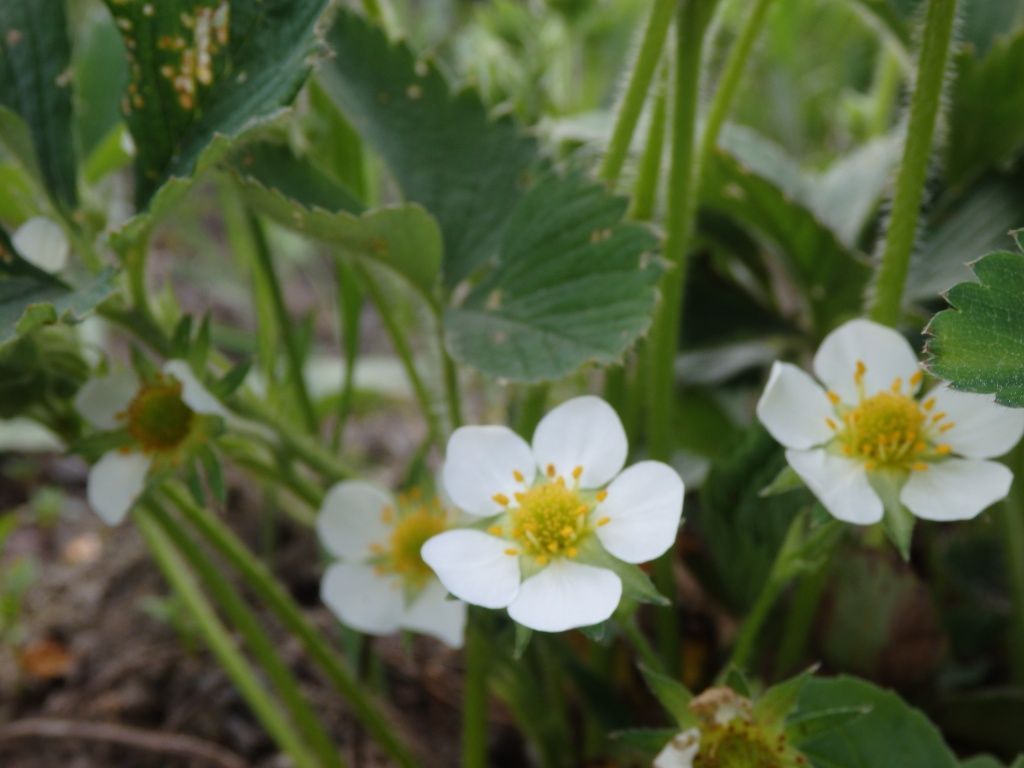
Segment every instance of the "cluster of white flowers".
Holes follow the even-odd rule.
[[[540,421],[530,444],[505,426],[466,426],[451,434],[444,463],[442,498],[429,500],[417,493],[397,497],[363,481],[344,481],[328,491],[316,523],[322,546],[337,560],[324,574],[321,597],[341,621],[365,633],[388,634],[404,628],[431,635],[456,648],[462,644],[467,603],[506,611],[514,621],[533,630],[555,632],[597,624],[613,616],[624,590],[616,564],[639,564],[660,556],[674,544],[682,513],[685,486],[675,470],[661,462],[643,461],[623,470],[628,451],[626,432],[614,410],[598,397],[582,396],[557,406]],[[789,464],[835,518],[860,525],[879,522],[894,497],[919,518],[944,521],[972,518],[1008,493],[1013,474],[993,459],[1015,445],[1024,433],[1024,411],[1000,407],[988,396],[956,392],[942,384],[922,393],[924,376],[912,347],[898,332],[865,320],[853,320],[829,334],[818,351],[812,366],[823,386],[794,365],[776,362],[757,408],[758,418],[786,450]],[[78,395],[77,407],[98,429],[121,429],[128,445],[105,454],[89,473],[88,496],[91,506],[110,524],[120,523],[140,495],[153,468],[174,464],[202,432],[203,416],[227,417],[225,409],[200,383],[183,361],[171,360],[153,380],[140,384],[133,375],[117,374],[91,381]]]

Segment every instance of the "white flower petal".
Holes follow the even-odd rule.
[[[787,461],[831,514],[838,519],[853,524],[866,525],[878,522],[882,519],[884,511],[882,502],[870,484],[866,472],[861,464],[842,457],[833,455],[822,449],[799,451],[790,449],[786,451]]]
[[[997,462],[965,459],[948,459],[930,465],[926,471],[912,473],[901,493],[900,500],[916,517],[936,521],[951,521],[972,519],[993,503],[1002,499],[1008,494],[1013,478],[1012,472],[1005,466]]]
[[[798,367],[787,363],[775,362],[772,367],[770,376],[756,409],[758,418],[775,439],[788,448],[807,449],[827,442],[833,435],[826,421],[834,416],[834,410],[824,391],[811,377]]]
[[[378,574],[372,566],[354,563],[336,563],[326,570],[321,583],[321,599],[340,621],[350,627],[365,633],[377,635],[387,635],[397,631],[404,611],[404,598],[400,582],[396,577]]]
[[[700,731],[695,727],[676,735],[663,749],[655,759],[653,764],[654,768],[692,768],[694,758],[698,755],[700,744]]]
[[[928,397],[934,397],[936,402],[931,413],[945,413],[947,417],[942,424],[953,422],[954,426],[940,436],[939,441],[948,444],[955,453],[971,458],[983,459],[1003,455],[1018,443],[1024,433],[1024,409],[1007,408],[994,402],[994,396],[956,391],[942,384],[930,392]]]
[[[830,389],[838,394],[845,403],[857,403],[858,397],[854,376],[858,360],[866,365],[864,384],[867,396],[889,389],[896,378],[900,378],[905,391],[916,391],[917,386],[909,384],[911,378],[920,370],[916,354],[904,337],[892,329],[864,319],[857,319],[846,323],[830,333],[823,341],[814,358],[814,371],[818,378]]]
[[[197,413],[227,417],[227,412],[223,405],[213,396],[199,380],[192,371],[188,363],[182,360],[168,360],[163,367],[163,372],[172,376],[182,384],[182,399],[187,406]]]
[[[357,479],[338,483],[329,490],[322,503],[316,522],[319,539],[324,548],[337,557],[351,559],[366,559],[372,554],[371,545],[385,545],[391,534],[392,526],[384,521],[384,509],[390,507],[392,514],[396,513],[395,502],[391,495],[372,484]]]
[[[47,217],[38,216],[28,220],[17,229],[11,239],[14,248],[28,261],[35,266],[49,273],[57,273],[66,266],[70,250],[67,238],[59,225]]]
[[[87,483],[87,499],[90,506],[108,525],[116,525],[122,522],[143,490],[151,463],[151,457],[138,452],[128,452],[112,451],[104,455],[90,470]]]
[[[606,499],[599,504],[594,514],[595,519],[609,518],[609,522],[597,528],[597,535],[605,549],[617,558],[630,563],[646,562],[660,556],[672,546],[676,538],[684,502],[684,484],[676,471],[666,464],[654,461],[644,461],[627,468],[608,486]]]
[[[522,583],[519,593],[508,607],[509,616],[519,624],[537,631],[556,632],[597,624],[609,618],[618,606],[622,591],[621,579],[612,571],[559,558]]]
[[[447,591],[438,579],[431,578],[412,604],[407,607],[401,619],[401,626],[406,629],[435,637],[450,647],[457,649],[463,646],[467,609],[465,602],[450,599]]]
[[[536,475],[533,455],[528,444],[511,430],[502,426],[470,426],[456,429],[448,441],[443,472],[445,488],[453,503],[465,512],[480,516],[494,515],[503,508],[492,498],[499,493],[511,499],[516,491],[521,489],[513,473],[519,472],[528,486]]]
[[[131,371],[121,371],[87,381],[76,394],[74,402],[76,410],[93,426],[99,429],[109,430],[121,427],[121,423],[116,416],[126,409],[139,389],[138,378]]]
[[[504,608],[515,598],[520,586],[520,571],[517,557],[506,553],[510,546],[508,542],[477,530],[459,529],[444,532],[428,540],[421,549],[423,560],[434,570],[444,587],[453,595],[469,603],[488,608]]]
[[[551,465],[555,466],[556,473],[568,479],[576,467],[583,467],[579,486],[592,489],[603,486],[619,473],[624,465],[628,450],[627,436],[620,419],[612,407],[602,399],[594,396],[581,396],[563,403],[545,415],[534,432],[532,448],[537,464],[542,470]]]

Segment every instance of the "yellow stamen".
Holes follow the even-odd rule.
[[[599,519],[596,524],[599,528],[600,527],[604,526],[611,522],[611,518],[606,516]]]
[[[943,419],[947,416],[946,412],[937,412],[931,417],[933,422],[937,423]]]
[[[892,383],[891,388],[894,393],[900,393],[902,386],[902,377],[896,377]]]
[[[493,501],[502,506],[508,506],[510,502],[507,496],[501,493],[498,493],[491,497]]]
[[[910,378],[909,381],[912,386],[917,386],[923,379],[923,373],[921,370],[917,370]]]
[[[835,392],[830,390],[826,392],[828,398],[833,405],[839,405],[841,401],[840,396]]]
[[[579,480],[582,475],[583,471],[583,466],[576,466],[572,471],[572,476],[575,480]]]
[[[513,470],[513,476],[516,482],[520,483],[524,482],[524,476],[521,472],[517,470]]]
[[[936,445],[936,452],[941,455],[948,455],[952,450],[950,444],[942,444]]]
[[[931,411],[934,407],[936,403],[936,399],[934,397],[930,397],[923,402],[922,406],[925,411]]]
[[[556,470],[554,465],[549,463],[546,468],[546,473],[549,478],[553,478],[555,476]]]
[[[513,548],[508,548],[504,550],[504,554],[508,555],[509,556],[516,556],[520,553],[517,549]]]
[[[940,433],[945,433],[955,427],[955,422],[950,421],[943,425],[939,429]]]
[[[501,537],[504,533],[503,528],[499,525],[493,525],[488,528],[489,533],[495,536]]]
[[[566,550],[566,554],[569,558],[573,558],[577,557],[578,553],[578,549],[574,547],[571,547]]]
[[[832,419],[826,416],[825,421],[829,428],[834,432],[837,428],[837,423]]]
[[[608,494],[607,490],[601,490],[596,493],[595,497],[598,502],[603,502],[607,498]]]
[[[913,471],[922,472],[928,470],[929,466],[926,462],[915,462],[912,466]]]

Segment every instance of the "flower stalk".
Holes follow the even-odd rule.
[[[935,131],[941,105],[943,88],[957,5],[956,0],[929,0],[918,63],[916,83],[912,99],[902,161],[896,178],[891,215],[881,258],[876,273],[874,292],[869,311],[870,319],[893,327],[901,316],[903,295],[916,235]]]
[[[677,0],[655,0],[644,32],[639,51],[624,94],[620,103],[608,148],[600,172],[600,177],[613,186],[619,177],[626,157],[656,69],[661,56]]]
[[[196,583],[194,576],[157,521],[146,511],[140,510],[136,517],[137,525],[155,561],[166,579],[191,615],[200,634],[242,696],[271,736],[298,768],[319,768],[320,764],[308,750],[278,705],[260,683],[255,672],[235,646],[230,634],[218,618]]]
[[[488,676],[490,649],[479,615],[471,615],[467,628],[464,657],[465,665],[463,688],[462,734],[462,768],[487,768],[487,739],[488,707]]]
[[[338,691],[346,700],[357,718],[394,761],[403,768],[411,768],[419,763],[391,723],[353,677],[344,663],[335,653],[327,641],[304,616],[299,608],[272,574],[225,525],[207,511],[194,503],[185,489],[178,484],[166,484],[164,494],[213,547],[235,568],[253,591],[275,614],[285,627],[301,641],[310,657],[318,664]]]

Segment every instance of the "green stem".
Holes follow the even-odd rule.
[[[337,451],[342,443],[344,428],[352,409],[355,390],[355,370],[359,348],[359,337],[362,302],[362,291],[353,271],[339,258],[335,263],[338,310],[339,336],[341,343],[345,368],[342,379],[335,424],[332,435],[332,448]]]
[[[220,437],[217,443],[231,461],[271,484],[286,489],[310,507],[317,508],[322,501],[323,492],[320,486],[290,471],[285,467],[277,467],[255,450],[251,438],[228,434]],[[310,526],[313,522],[313,515],[301,517],[300,522]]]
[[[1011,613],[1010,642],[1010,667],[1012,681],[1019,685],[1024,685],[1024,447],[1019,446],[1011,456],[1011,464],[1015,475],[1013,487],[1001,510],[1013,608]]]
[[[462,721],[462,768],[487,768],[488,684],[488,672],[491,650],[485,634],[476,616],[472,612],[467,627],[464,657],[465,662]]]
[[[640,628],[634,616],[621,622],[620,626],[624,636],[628,639],[637,654],[647,667],[653,671],[665,672],[666,668],[664,663]]]
[[[647,222],[653,218],[661,172],[667,111],[667,76],[669,70],[667,66],[663,68],[664,74],[654,96],[651,118],[644,148],[638,167],[630,215],[634,219]]]
[[[627,154],[656,68],[659,61],[677,0],[654,0],[637,57],[629,78],[626,90],[620,103],[608,148],[600,172],[600,177],[611,185],[617,181]]]
[[[355,471],[332,453],[322,447],[320,443],[313,437],[296,431],[289,420],[275,412],[263,402],[251,396],[240,396],[232,399],[229,405],[238,414],[263,424],[272,430],[285,448],[329,481],[335,481],[354,475]]]
[[[378,705],[367,696],[324,638],[305,617],[294,601],[271,573],[223,523],[193,502],[187,492],[179,484],[166,484],[163,491],[185,517],[220,554],[239,572],[250,588],[277,616],[284,626],[302,642],[310,656],[322,669],[347,702],[356,717],[394,761],[404,768],[411,768],[418,764],[412,753],[399,737],[394,727],[378,709]]]
[[[306,430],[312,434],[318,433],[319,429],[318,421],[314,407],[306,385],[303,369],[303,357],[293,331],[293,323],[288,313],[280,283],[276,274],[271,254],[261,225],[255,214],[249,211],[248,218],[254,246],[254,267],[261,273],[264,284],[268,287],[271,306],[279,336],[285,349],[286,359],[295,397],[304,421]]]
[[[237,648],[228,631],[219,620],[199,588],[191,571],[176,551],[157,521],[141,509],[136,515],[137,526],[163,575],[190,614],[197,629],[224,670],[256,716],[274,740],[299,768],[318,768],[318,761],[310,754],[278,705],[261,685],[255,672]]]
[[[715,150],[721,129],[729,113],[755,42],[761,30],[768,11],[774,0],[754,0],[753,4],[737,39],[731,49],[723,71],[717,84],[713,98],[709,108],[702,135],[700,154],[701,169],[705,169],[712,154]]]
[[[458,428],[463,422],[460,391],[458,377],[458,370],[445,345],[443,324],[440,314],[436,318],[436,323],[439,352],[442,360],[445,393],[449,422],[452,429]]]
[[[294,723],[303,734],[324,768],[343,768],[345,763],[324,729],[321,722],[304,697],[294,676],[278,653],[254,614],[216,566],[189,535],[157,504],[149,503],[149,512],[198,575],[205,588],[220,605],[232,626],[242,637],[278,692]]]
[[[737,636],[729,663],[725,668],[734,667],[743,670],[747,669],[751,661],[756,641],[765,622],[778,599],[788,582],[778,578],[769,578],[758,597],[753,607],[744,619]]]
[[[902,162],[897,175],[888,230],[874,285],[874,294],[869,314],[876,322],[894,326],[901,316],[903,294],[916,234],[936,124],[942,100],[942,92],[957,5],[956,0],[929,0],[917,70],[917,80],[912,99]]]
[[[353,264],[353,270],[358,276],[387,330],[394,350],[399,358],[431,434],[436,439],[440,439],[443,433],[434,404],[432,396],[417,368],[413,351],[400,322],[392,310],[392,304],[384,294],[373,275],[363,265]]]
[[[830,571],[827,561],[816,570],[805,575],[796,586],[787,612],[782,635],[774,661],[774,668],[777,677],[781,678],[796,671],[804,655],[813,622],[827,584]]]
[[[695,147],[695,137],[698,108],[700,74],[705,33],[717,0],[682,0],[677,19],[677,43],[673,105],[673,123],[667,206],[667,228],[664,253],[671,266],[662,281],[662,298],[652,328],[649,347],[648,439],[650,458],[664,461],[671,457],[675,387],[674,362],[678,346],[687,270],[687,257],[696,212],[696,182],[699,177]]]

